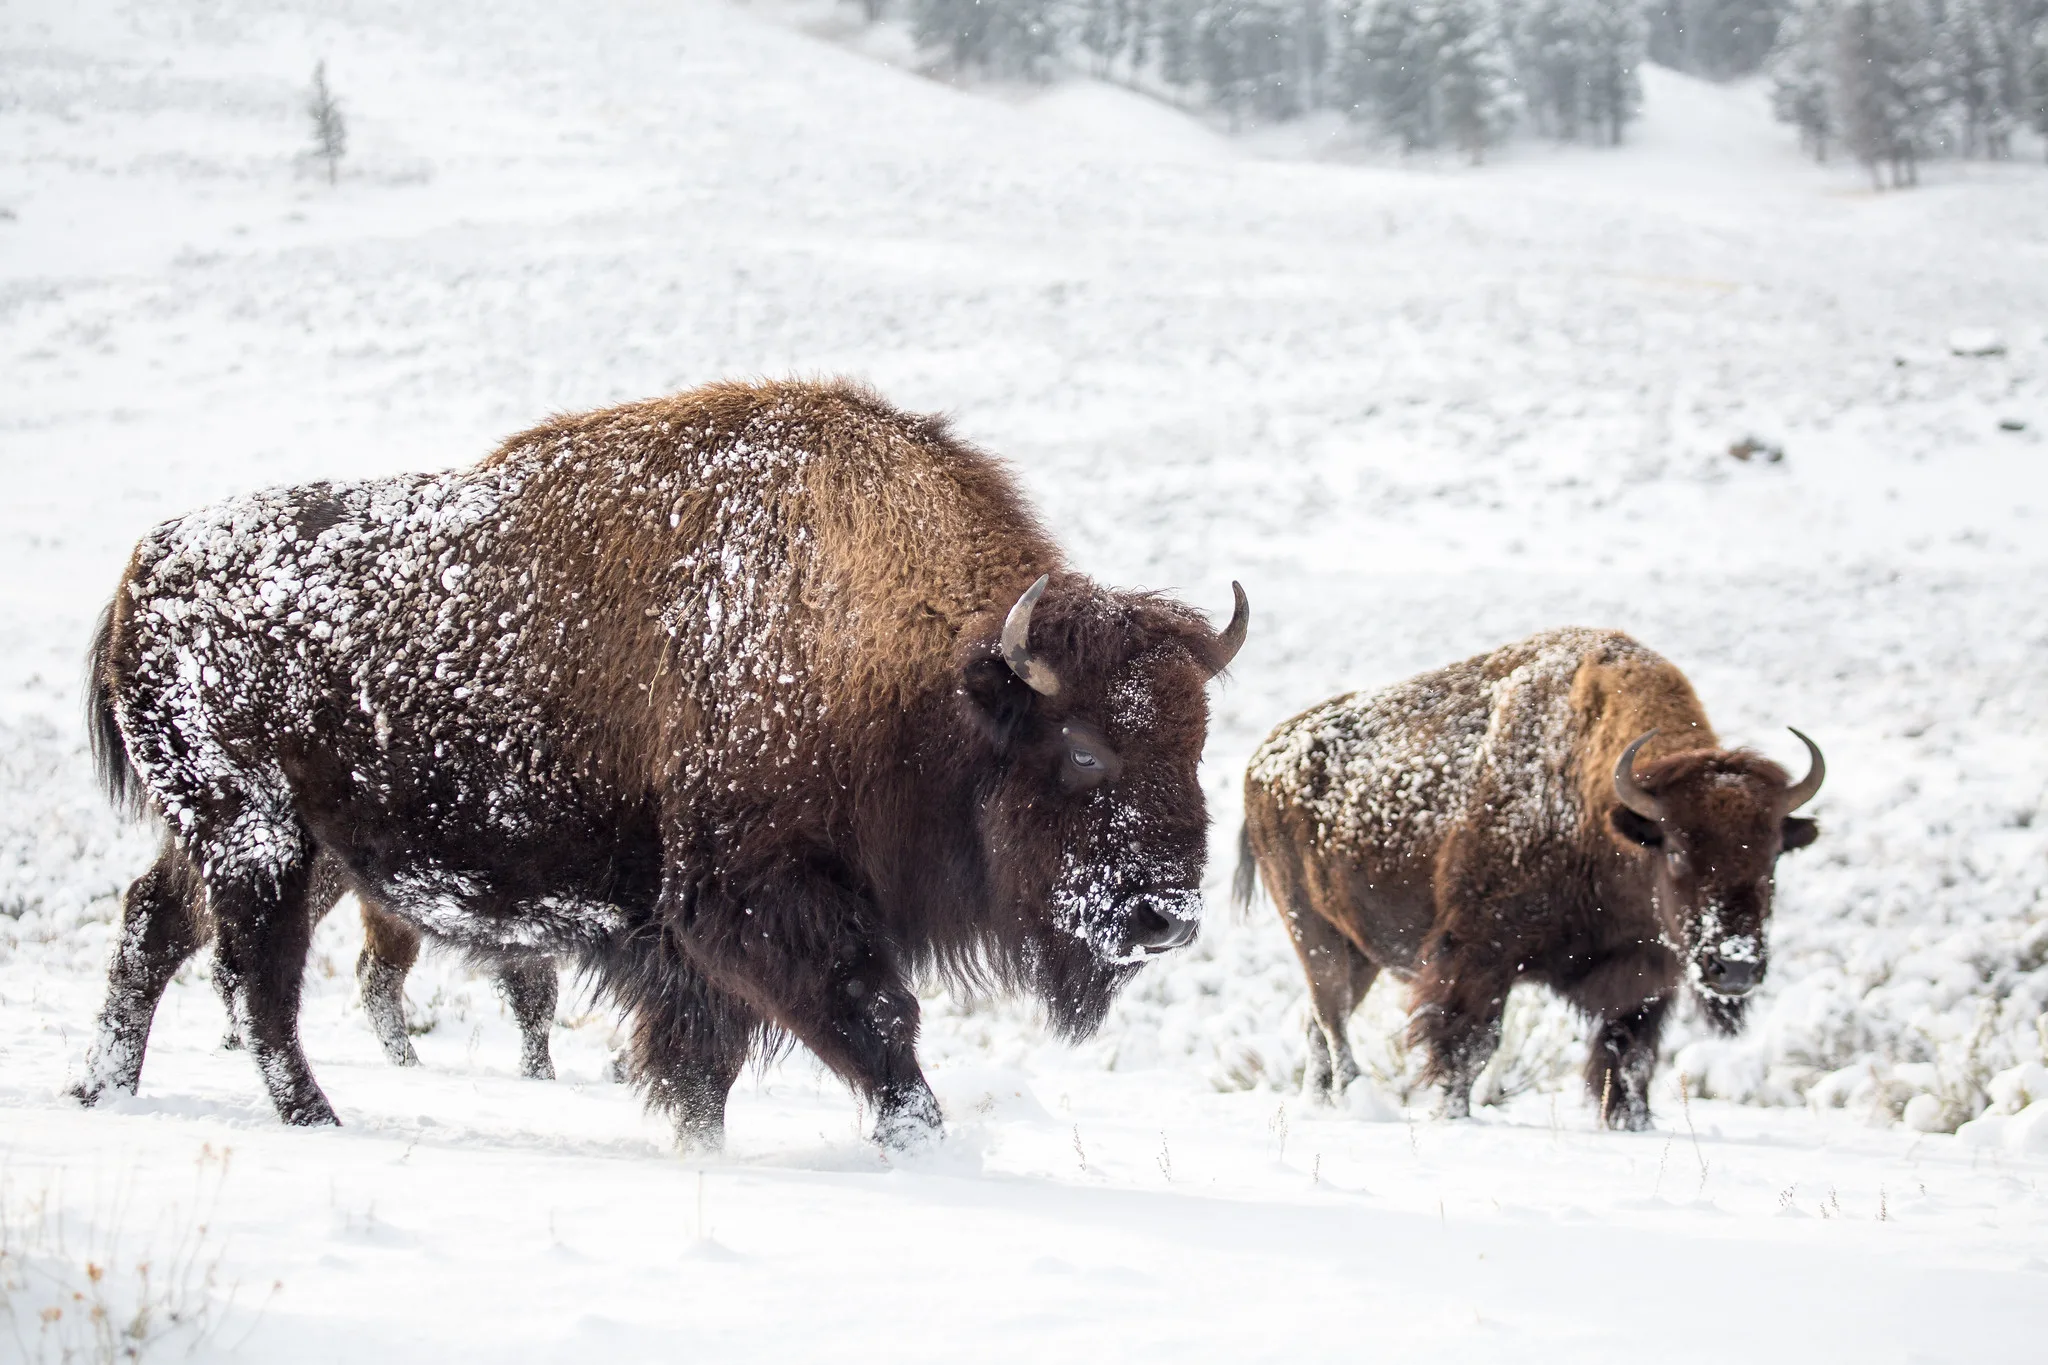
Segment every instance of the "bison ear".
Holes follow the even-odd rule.
[[[973,720],[991,743],[1000,749],[1008,746],[1018,729],[1030,712],[1035,694],[1001,658],[992,655],[975,659],[964,668],[959,691]]]
[[[1784,851],[1790,851],[1808,846],[1816,840],[1819,832],[1817,822],[1808,818],[1788,816],[1783,820],[1782,847]]]
[[[1625,839],[1640,846],[1653,849],[1661,847],[1664,841],[1661,831],[1656,822],[1625,806],[1617,805],[1609,810],[1609,821],[1615,832]]]

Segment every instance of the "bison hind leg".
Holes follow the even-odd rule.
[[[1306,1028],[1307,1055],[1302,1092],[1313,1102],[1334,1103],[1361,1074],[1348,1039],[1348,1020],[1369,991],[1379,969],[1324,917],[1311,909],[1294,907],[1291,896],[1289,906],[1281,912],[1308,981],[1310,1010]]]
[[[419,931],[369,900],[359,897],[365,942],[357,960],[356,972],[365,1012],[390,1064],[405,1067],[418,1065],[418,1057],[406,1025],[403,985],[419,954],[421,943]]]
[[[175,846],[167,840],[152,868],[130,886],[124,896],[122,925],[109,974],[108,992],[83,1077],[70,1093],[88,1107],[108,1092],[132,1094],[137,1087],[154,1013],[173,975],[206,940],[209,931],[201,907],[202,898],[195,871]]]
[[[1504,1005],[1512,980],[1478,970],[1477,964],[1467,964],[1462,970],[1438,959],[1432,960],[1418,979],[1409,1030],[1409,1043],[1425,1048],[1428,1059],[1423,1080],[1441,1087],[1442,1096],[1438,1116],[1450,1120],[1470,1117],[1472,1085],[1500,1045]]]
[[[497,973],[499,991],[513,1012],[521,1033],[521,1071],[526,1078],[551,1080],[556,1077],[550,1050],[550,1030],[553,1024],[558,996],[558,978],[554,962],[551,958],[540,957],[513,962],[500,967]]]
[[[716,1154],[724,1149],[728,1097],[761,1031],[757,1020],[741,1003],[712,986],[687,965],[672,959],[664,963],[658,980],[635,979],[629,992],[633,1017],[631,1060],[624,1077],[642,1086],[649,1108],[665,1112],[674,1124],[679,1148],[683,1153]]]
[[[298,1126],[339,1124],[333,1110],[314,1079],[299,1039],[298,1020],[305,964],[316,918],[308,910],[313,855],[306,833],[289,814],[276,813],[274,804],[261,815],[246,811],[212,838],[193,841],[208,854],[199,859],[216,928],[216,967],[231,1003],[234,1026],[250,1052],[275,1108],[286,1123]]]

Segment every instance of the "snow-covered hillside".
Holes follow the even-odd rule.
[[[1873,196],[1858,170],[1807,167],[1750,90],[1652,72],[1636,144],[1612,153],[1526,144],[1489,169],[1351,164],[1301,129],[1230,141],[1113,87],[965,93],[712,0],[473,3],[15,0],[0,15],[0,1251],[38,1275],[114,1260],[113,1297],[187,1229],[237,1291],[202,1358],[800,1358],[873,1347],[917,1357],[1303,1358],[1374,1348],[1402,1359],[1862,1352],[1876,1359],[1967,1358],[2039,1343],[2045,1123],[2035,1114],[1926,1137],[1893,1123],[1909,1099],[1937,1126],[2025,1102],[2048,1003],[2048,444],[2048,176],[2033,165],[1938,165],[1916,193]],[[1009,457],[1078,563],[1113,583],[1173,588],[1220,614],[1238,577],[1254,603],[1253,638],[1218,698],[1206,772],[1216,822],[1210,922],[1197,949],[1148,971],[1089,1045],[1049,1043],[1018,1005],[930,1000],[925,1054],[957,1135],[939,1153],[891,1168],[860,1141],[851,1102],[801,1056],[741,1085],[730,1153],[699,1180],[604,1073],[612,1021],[565,1000],[557,1085],[518,1081],[511,1028],[487,983],[436,960],[413,976],[423,1069],[387,1070],[354,1001],[348,916],[322,928],[305,1012],[309,1052],[348,1127],[333,1135],[279,1129],[197,966],[166,998],[139,1099],[85,1115],[59,1097],[98,1005],[118,890],[149,855],[94,794],[78,714],[79,655],[133,542],[155,520],[249,486],[464,463],[535,419],[732,374],[853,372]],[[1568,622],[1623,627],[1687,668],[1723,734],[1798,764],[1795,723],[1828,749],[1822,843],[1784,863],[1771,978],[1743,1039],[1674,1035],[1650,1136],[1596,1133],[1574,1089],[1576,1025],[1540,1000],[1517,1002],[1510,1102],[1454,1128],[1366,1096],[1352,1115],[1299,1105],[1301,984],[1269,911],[1238,924],[1222,908],[1243,760],[1267,729],[1308,704]],[[323,58],[353,133],[336,189],[308,165],[304,89]],[[1396,1092],[1398,994],[1381,987],[1354,1034]],[[73,1327],[34,1320],[54,1291],[33,1275],[14,1322],[31,1354]],[[1951,355],[1952,333],[1992,331],[2001,355]],[[1746,436],[1783,445],[1782,462],[1729,458]]]

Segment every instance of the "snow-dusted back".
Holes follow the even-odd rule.
[[[1373,847],[1412,851],[1435,846],[1444,827],[1466,817],[1482,771],[1499,783],[1486,823],[1515,866],[1546,842],[1570,838],[1580,829],[1585,813],[1575,742],[1584,738],[1585,723],[1571,711],[1572,681],[1589,657],[1661,663],[1656,656],[1613,632],[1571,629],[1544,633],[1493,655],[1437,670],[1372,694],[1350,693],[1322,703],[1279,728],[1253,751],[1247,776],[1315,816],[1321,848],[1337,858]]]

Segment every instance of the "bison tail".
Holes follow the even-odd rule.
[[[141,779],[131,760],[114,705],[109,661],[114,627],[115,605],[111,601],[100,617],[89,651],[86,702],[88,733],[93,760],[103,792],[118,809],[139,814],[145,805]]]
[[[1239,914],[1248,914],[1258,889],[1259,871],[1247,824],[1240,824],[1238,839],[1238,858],[1232,885],[1232,904]]]

